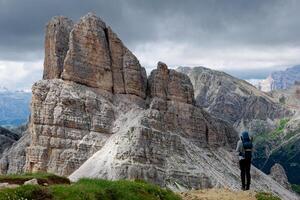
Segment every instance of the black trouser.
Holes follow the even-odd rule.
[[[239,161],[239,162],[241,173],[242,188],[248,190],[249,190],[251,181],[250,168],[251,170],[251,159],[243,159]],[[247,181],[245,184],[245,180],[247,180]]]

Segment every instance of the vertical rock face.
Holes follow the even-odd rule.
[[[32,140],[29,148],[27,148],[26,171],[47,171],[62,175],[68,175],[76,169],[87,159],[103,146],[105,142],[110,136],[112,132],[111,130],[114,119],[114,113],[111,102],[109,101],[111,94],[103,92],[101,96],[91,88],[71,82],[67,83],[61,80],[44,80],[35,84],[32,89],[33,93],[32,104],[31,127],[31,136]]]
[[[147,81],[147,77],[145,69],[141,66],[138,60],[132,53],[132,52],[125,47],[122,42],[112,30],[108,26],[107,31],[109,44],[109,48],[111,56],[111,66],[113,74],[113,87],[114,93],[126,94],[131,94],[139,96],[145,99],[145,94]]]
[[[81,20],[75,25],[65,17],[54,17],[47,26],[45,48],[46,55],[45,60],[44,79],[55,79],[60,78],[69,82],[67,83],[61,80],[53,80],[41,81],[33,86],[31,135],[32,139],[31,145],[27,150],[27,157],[25,169],[29,171],[47,171],[64,175],[68,175],[76,169],[88,158],[104,144],[111,134],[115,115],[114,108],[111,103],[114,94],[127,94],[135,96],[141,100],[131,97],[130,101],[140,101],[146,98],[147,77],[145,69],[140,65],[138,60],[124,45],[114,32],[99,18],[91,13],[79,19]]]
[[[73,22],[65,17],[54,17],[47,25],[46,29],[45,48],[44,72],[43,77],[45,79],[49,79],[60,78],[61,74],[63,70],[63,63],[69,47],[68,42],[69,44],[69,35],[73,26]]]
[[[126,49],[124,53],[123,62],[123,69],[124,73],[123,77],[124,77],[125,90],[126,94],[131,94],[139,96],[143,98],[147,97],[146,96],[147,79],[146,70],[142,67],[141,67],[137,58],[127,49]]]
[[[68,80],[83,84],[91,87],[100,88],[111,92],[113,87],[110,54],[108,46],[108,39],[105,31],[106,27],[105,23],[99,18],[92,14],[88,14],[88,15],[82,18],[78,24],[75,24],[73,29],[70,35],[69,50],[66,57],[64,65],[64,70],[62,76],[63,80]]]
[[[147,78],[145,69],[140,64],[137,58],[133,55],[131,51],[127,49],[115,33],[99,18],[93,14],[88,14],[80,19],[78,23],[74,25],[72,21],[64,17],[54,17],[48,24],[46,30],[44,73],[43,78],[48,79],[61,78],[65,80],[72,81],[91,87],[100,89],[117,94],[130,94],[145,98],[146,96]]]
[[[287,176],[284,169],[280,164],[276,163],[275,166],[274,164],[270,171],[270,175],[273,179],[279,183],[287,189],[291,190],[291,185],[289,184]]]
[[[123,60],[125,48],[122,42],[117,36],[111,29],[109,26],[107,30],[109,41],[109,47],[111,55],[111,66],[113,74],[113,81],[114,85],[113,89],[115,93],[119,93],[124,94],[125,92],[125,88],[123,66]]]
[[[159,62],[156,70],[153,70],[150,75],[148,85],[149,83],[150,95],[152,97],[156,97],[161,98],[165,100],[168,100],[182,102],[192,104],[194,101],[194,92],[192,84],[188,76],[182,73],[180,73],[174,70],[169,70],[166,64]]]

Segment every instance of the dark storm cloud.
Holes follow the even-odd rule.
[[[81,16],[91,11],[102,17],[107,23],[113,27],[123,40],[133,47],[140,43],[151,41],[170,40],[168,41],[191,43],[195,45],[211,47],[231,45],[262,45],[290,45],[292,46],[299,45],[300,25],[300,1],[294,0],[285,1],[267,0],[253,0],[249,1],[243,0],[233,0],[229,1],[221,0],[197,0],[193,1],[171,0],[158,1],[138,0],[113,0],[109,1],[89,0],[47,0],[0,0],[0,57],[3,59],[28,59],[42,56],[44,28],[47,22],[52,16],[59,15],[64,15],[72,18],[76,21]]]

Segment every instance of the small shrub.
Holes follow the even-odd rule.
[[[277,197],[270,193],[262,192],[258,192],[260,193],[257,193],[255,197],[256,197],[257,200],[282,200],[278,197]]]
[[[300,185],[293,184],[292,187],[293,191],[294,191],[299,194],[300,194]]]
[[[52,199],[52,195],[50,194],[46,188],[40,186],[32,185],[23,185],[23,186],[13,189],[4,189],[0,191],[0,200],[34,200],[50,200]]]

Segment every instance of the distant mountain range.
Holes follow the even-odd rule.
[[[281,164],[286,171],[289,181],[294,184],[300,184],[300,176],[298,172],[300,169],[300,132],[300,102],[299,98],[300,90],[300,85],[295,85],[288,90],[277,90],[270,93],[265,93],[259,90],[248,83],[223,72],[209,69],[204,67],[179,67],[177,70],[188,75],[194,88],[196,104],[202,107],[212,115],[228,122],[235,127],[238,131],[249,130],[251,134],[254,134],[255,149],[253,163],[257,167],[269,175],[271,167],[277,163]],[[286,70],[289,72],[292,70]]]
[[[31,94],[30,92],[22,91],[12,91],[0,86],[0,126],[18,126],[27,122],[30,114],[30,110],[29,107],[31,99]]]
[[[282,118],[289,112],[278,103],[271,96],[260,91],[252,85],[245,81],[234,77],[224,72],[218,71],[203,67],[180,67],[176,70],[188,75],[194,87],[195,93],[196,104],[202,107],[214,116],[228,122],[234,126],[237,130],[241,131],[247,129],[254,133],[259,133],[273,128],[273,120]]]
[[[255,81],[251,80],[249,81],[259,89],[265,92],[269,92],[275,90],[283,89],[287,89],[294,85],[295,83],[300,81],[300,65],[295,65],[297,66],[290,67],[283,71],[276,71],[272,73],[265,79],[259,81]]]

